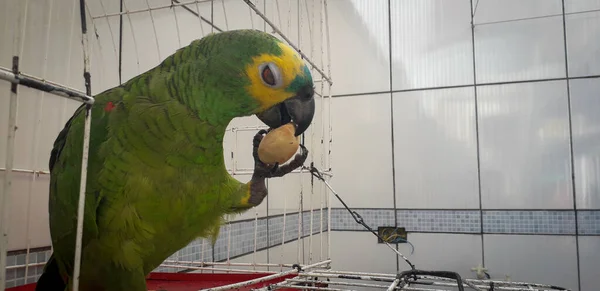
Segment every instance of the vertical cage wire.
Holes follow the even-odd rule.
[[[314,184],[311,182],[310,206],[310,215],[309,238],[309,252],[308,263],[312,265],[313,253],[313,234],[314,206],[313,202],[314,196]],[[314,37],[313,32],[315,25],[315,18],[314,11],[315,7],[314,2],[316,1],[311,1],[311,5],[312,19],[312,27],[310,19],[308,22],[309,24],[309,33],[311,46],[311,50],[310,54],[313,58],[315,54],[314,43]],[[314,127],[311,131],[311,139],[313,147],[314,148],[320,145],[316,142],[315,135],[316,130]],[[307,18],[311,19],[308,7],[308,4],[305,0],[305,4],[307,13]],[[314,164],[314,151],[312,151],[311,159]],[[323,128],[323,121],[321,118],[321,128]],[[321,103],[321,109],[322,107],[322,101]],[[312,175],[311,180],[312,182]],[[322,61],[322,55],[321,58]]]
[[[78,0],[72,0],[72,6],[70,20],[70,24],[69,36],[68,41],[69,39],[68,51],[67,56],[71,56],[72,49],[73,37],[75,33],[76,19],[77,4]],[[66,107],[67,102],[67,98],[61,98],[60,102],[62,110],[61,111],[59,123],[59,129],[65,119],[67,106]],[[66,65],[65,84],[69,84],[68,83],[71,77],[71,58],[69,57],[66,61]],[[50,251],[53,252],[53,246],[51,243],[50,247]]]
[[[155,20],[154,17],[153,12],[150,8],[149,0],[145,0],[145,2],[149,10],[150,20],[151,20],[154,36],[157,52],[158,61],[159,63],[162,59],[160,51],[159,40],[156,28]],[[196,6],[198,9],[198,16],[200,12],[200,11],[198,7],[198,3],[196,1]],[[199,17],[200,23],[200,28],[202,29],[201,21]]]
[[[1,234],[0,241],[0,290],[5,290],[6,282],[6,266],[8,247],[8,225],[7,221],[9,196],[12,188],[12,173],[14,166],[15,137],[17,128],[18,86],[16,83],[12,83],[11,88],[9,104],[9,112],[8,131],[5,166],[4,179],[2,190],[0,194],[0,230]],[[29,0],[18,2],[19,12],[17,15],[17,20],[13,32],[13,73],[18,73],[19,57],[23,55],[23,50],[25,30],[27,19],[27,12]],[[21,14],[21,4],[25,4],[23,6],[25,13]]]
[[[179,47],[182,47],[181,36],[179,24],[177,16],[177,11],[176,7],[172,7],[174,8],[172,9],[174,17],[176,28],[178,43]]]
[[[131,36],[134,47],[135,55],[136,59],[137,69],[136,74],[140,74],[140,61],[138,53],[139,52],[138,47],[138,46],[135,35],[135,31],[133,26],[133,22],[131,19],[130,13],[126,5],[126,1],[123,1],[123,6],[126,11],[125,14],[127,17],[129,25],[129,27],[131,31]],[[160,58],[160,52],[158,49],[158,41],[157,43],[157,49],[159,56],[159,60]],[[158,36],[155,36],[156,39],[158,39]],[[109,21],[107,16],[107,22]]]
[[[324,0],[324,12],[325,30],[325,34],[327,49],[327,75],[331,77],[331,47],[330,38],[328,9],[327,4],[327,0]],[[328,154],[327,152],[328,160],[326,170],[332,171],[330,170],[332,169],[331,162],[332,130],[331,114],[332,100],[332,95],[331,90],[332,84],[331,79],[328,83],[328,115],[329,137]],[[328,220],[327,229],[328,234],[327,245],[328,249],[327,254],[327,258],[331,260],[331,195],[327,195]]]
[[[33,144],[31,145],[30,164],[30,169],[34,170],[31,176],[31,180],[29,184],[27,195],[26,223],[26,236],[25,273],[24,277],[26,281],[29,274],[31,240],[29,240],[31,224],[31,197],[33,194],[33,188],[36,183],[38,175],[35,171],[39,154],[39,148],[40,128],[42,121],[42,111],[44,107],[45,95],[46,92],[42,91],[35,92],[41,94],[36,112],[33,116],[34,120]],[[54,4],[54,0],[50,0],[47,14],[48,18],[46,25],[46,33],[44,43],[44,57],[42,65],[42,79],[47,79],[48,56],[50,41],[50,36],[52,21],[52,13]]]
[[[79,291],[79,282],[81,263],[82,242],[83,234],[83,225],[85,206],[85,194],[86,188],[88,159],[92,112],[91,110],[92,104],[85,104],[85,114],[81,168],[80,183],[78,206],[77,228],[76,239],[74,264],[73,275],[73,291]],[[90,71],[91,66],[90,61],[90,53],[88,41],[87,25],[85,5],[85,0],[80,1],[82,35],[82,46],[84,62],[84,73],[86,92],[87,96],[91,96]]]
[[[320,248],[320,252],[319,257],[322,261],[323,257],[323,243],[324,239],[323,230],[324,216],[323,199],[323,195],[326,195],[325,188],[323,184],[319,182],[320,193],[319,198],[320,222],[319,226],[320,242],[319,240]],[[324,68],[324,47],[323,43],[324,15],[323,11],[324,5],[324,0],[319,0],[319,11],[320,29],[321,33],[319,41],[320,45],[321,52],[320,64],[321,68]],[[325,104],[324,83],[325,83],[322,78],[320,84],[321,104],[321,120],[323,124],[325,121]],[[320,165],[324,166],[324,160],[325,151],[324,147],[325,133],[325,126],[321,126],[321,135],[320,144],[323,148],[320,157]]]
[[[299,176],[300,184],[299,202],[298,211],[298,227],[297,250],[297,263],[302,262],[303,258],[302,252],[304,249],[304,240],[302,239],[303,229],[303,200],[304,196],[303,177],[303,170],[301,167]],[[302,12],[300,8],[301,6],[300,4],[301,0],[297,0],[296,5],[298,20],[297,18],[298,47],[302,47]],[[302,135],[303,142],[305,140],[305,131]]]
[[[117,50],[117,46],[114,40],[115,38],[113,32],[112,25],[111,27],[110,20],[109,22],[107,17],[106,19],[109,30],[110,37],[114,53],[115,53],[115,59],[118,59],[118,55],[119,53]],[[102,0],[97,2],[99,3],[104,15],[107,13]],[[86,9],[88,9],[88,13],[89,13],[89,9],[86,5]],[[94,25],[96,24],[94,23],[93,23]]]

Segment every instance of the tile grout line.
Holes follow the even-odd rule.
[[[472,84],[463,84],[461,85],[438,86],[436,87],[424,87],[409,89],[390,90],[363,92],[352,93],[336,94],[331,96],[334,98],[355,97],[369,95],[381,95],[391,93],[400,93],[420,91],[442,90],[447,89],[453,89],[473,87],[476,85]],[[583,75],[585,76],[552,78],[536,79],[521,80],[505,81],[498,82],[478,83],[476,86],[480,87],[517,84],[530,83],[549,82],[571,80],[592,79],[599,79],[600,75]]]
[[[482,197],[481,174],[481,159],[480,155],[481,151],[480,146],[479,118],[477,85],[477,71],[475,49],[476,51],[475,40],[475,31],[474,18],[476,10],[473,6],[473,0],[470,0],[470,10],[471,20],[470,24],[471,28],[472,60],[473,78],[474,109],[475,128],[477,171],[478,192],[480,237],[481,241],[481,265],[485,268],[485,254],[484,231],[484,221]]]
[[[392,47],[392,28],[391,5],[391,0],[387,0],[387,6],[388,34],[388,50],[389,82],[388,82],[390,93],[389,92],[390,104],[390,122],[391,144],[392,188],[392,192],[393,204],[394,210],[397,206],[396,189],[396,181],[395,156],[395,151],[394,118],[394,108],[393,95],[391,92],[393,88],[393,70]],[[397,255],[396,257],[396,271],[399,272],[400,270],[400,261]],[[394,211],[394,220],[393,224],[396,229],[398,227],[397,220],[397,215]],[[395,243],[395,247],[398,252],[398,243]]]
[[[581,290],[580,254],[579,245],[579,229],[577,201],[576,183],[574,169],[575,169],[574,164],[573,136],[572,115],[570,84],[569,74],[568,51],[567,38],[566,25],[565,0],[561,0],[563,37],[564,51],[565,71],[567,95],[567,102],[569,134],[570,165],[571,174],[573,207],[575,218],[575,239],[576,251],[577,269],[578,289]]]

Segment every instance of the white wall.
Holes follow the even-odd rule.
[[[483,263],[493,278],[553,284],[577,290],[596,290],[598,262],[590,260],[599,252],[594,248],[600,240],[598,193],[598,119],[594,113],[599,109],[600,46],[597,38],[600,18],[598,1],[565,1],[565,31],[563,27],[562,1],[549,1],[329,0],[331,29],[342,33],[332,33],[332,74],[335,82],[332,109],[334,139],[332,148],[333,186],[348,203],[358,211],[372,227],[397,225],[409,231],[408,240],[416,246],[413,255],[406,243],[398,247],[419,269],[452,270],[467,278],[475,278],[471,268]],[[397,268],[392,253],[361,229],[343,209],[334,209],[332,223],[333,259],[337,267],[362,271],[394,272],[408,269],[402,261]],[[473,10],[475,26],[470,25]],[[585,76],[594,78],[570,79]]]
[[[408,238],[416,247],[412,255],[406,243],[398,246],[420,269],[453,270],[470,279],[475,274],[469,269],[483,263],[493,278],[519,280],[559,285],[574,290],[593,290],[598,283],[598,246],[600,242],[599,141],[597,112],[600,108],[598,78],[566,79],[600,75],[600,44],[597,40],[600,18],[600,5],[597,0],[565,0],[565,24],[563,28],[562,2],[558,0],[513,1],[369,0],[328,0],[331,48],[332,104],[317,102],[319,112],[307,140],[318,166],[326,169],[329,149],[328,112],[331,107],[333,188],[374,227],[399,225],[410,231]],[[30,0],[22,58],[22,71],[83,90],[77,0],[73,20],[57,13],[73,11],[72,2]],[[212,30],[183,8],[175,8],[123,16],[123,81],[149,69],[178,48]],[[44,93],[44,106],[40,107],[41,93],[20,86],[16,168],[45,170],[51,143],[77,104]],[[407,269],[401,261],[398,266],[392,253],[352,221],[333,197],[334,212],[331,235],[333,268],[388,273]],[[30,174],[18,174],[10,198],[10,249],[23,249],[27,246],[26,234],[29,229],[31,247],[49,245],[46,219],[47,177],[41,174],[33,185]],[[258,0],[256,5],[318,64],[327,64],[327,44],[321,37],[322,25],[317,1],[306,1],[299,18],[297,5],[288,6],[288,1]],[[97,93],[118,84],[119,17],[96,18],[90,28],[98,37],[91,35],[93,92]],[[271,193],[265,203],[235,220],[299,211],[299,192],[304,194],[304,209],[315,208],[326,198],[323,186],[310,193],[310,176],[294,174],[268,182]],[[223,30],[246,27],[265,28],[265,24],[240,1],[226,0],[214,2],[213,22]],[[225,152],[234,151],[234,160],[224,155],[229,168],[249,168],[249,147],[243,147],[254,131],[237,131],[226,136]],[[8,84],[0,81],[0,135],[0,166],[4,162]],[[0,23],[1,39],[10,39],[16,0],[0,3],[6,16]],[[96,16],[119,11],[118,0],[89,1],[89,13]],[[1,42],[0,66],[10,67],[11,43]],[[297,241],[284,245],[285,261],[294,261]],[[146,1],[126,0],[126,10],[146,9]],[[254,117],[235,120],[230,127],[259,124]],[[277,247],[262,252],[259,257],[275,263]],[[210,2],[198,5],[202,16],[211,20]],[[44,120],[39,123],[30,112],[41,108]],[[34,132],[39,132],[39,148],[34,148]],[[170,1],[151,0],[151,7]],[[237,174],[241,181],[249,180],[248,174]],[[50,19],[50,38],[45,31]],[[249,260],[249,255],[235,260]],[[49,52],[45,62],[43,51]]]
[[[79,1],[29,1],[20,68],[24,73],[45,78],[83,91],[81,33],[79,14]],[[153,67],[177,49],[215,30],[209,25],[182,7],[123,15],[122,83]],[[15,164],[18,169],[47,171],[49,154],[54,139],[79,103],[20,86]],[[30,173],[16,173],[10,199],[10,235],[9,250],[26,248],[28,231],[32,247],[48,246],[50,242],[47,227],[47,175],[41,174],[32,185]],[[98,93],[119,84],[119,16],[97,17],[119,13],[119,0],[87,1],[88,28],[90,32],[92,91]],[[278,25],[285,34],[312,60],[320,66],[324,66],[321,23],[322,15],[321,7],[317,1],[307,1],[301,6],[287,7],[286,0],[279,3],[258,1],[254,4]],[[271,214],[299,211],[298,196],[301,191],[305,192],[304,209],[317,208],[321,201],[321,186],[310,192],[310,175],[293,173],[281,179],[272,179],[269,184],[271,194],[269,201],[254,209],[233,219],[243,219],[266,216],[268,206]],[[235,129],[241,127],[263,126],[255,117],[235,119],[230,125],[224,144],[226,165],[240,181],[248,181],[253,167],[250,142],[257,129]],[[228,0],[214,2],[213,24],[224,30],[246,28],[265,29],[265,22],[241,1]],[[312,126],[306,134],[306,144],[310,151],[309,162],[314,160],[316,165],[323,169],[328,143],[323,147],[320,140],[330,131],[326,125],[327,103],[317,96],[317,112]],[[2,82],[2,125],[0,131],[0,164],[5,165],[9,83]],[[4,40],[10,40],[17,13],[8,14],[18,8],[18,1],[6,1],[1,4],[8,17],[0,29]],[[10,41],[4,41],[0,53],[1,66],[9,69],[13,53]],[[211,21],[211,2],[188,5],[192,11],[200,10],[200,15]],[[124,10],[135,11],[148,8],[146,1],[124,1]],[[168,6],[170,1],[147,1],[151,7]],[[321,80],[320,75],[313,69],[314,80]],[[316,83],[317,92],[322,92],[320,83]],[[25,211],[31,196],[30,211]],[[276,16],[277,9],[283,12],[281,16]],[[41,112],[40,118],[36,117],[35,112]]]
[[[200,15],[222,30],[251,28],[274,32],[242,1],[226,0],[187,5],[191,12],[182,7],[168,8],[172,1],[158,0],[125,0],[123,10],[133,12],[123,15],[122,47],[120,48],[119,0],[87,1],[86,13],[91,55],[92,94],[99,93],[131,78],[153,67],[176,50],[194,40],[217,30],[195,15],[199,11]],[[31,175],[31,170],[46,172],[50,150],[56,136],[79,103],[19,86],[18,126],[14,157],[16,168],[24,171],[13,174],[13,187],[8,199],[9,251],[8,265],[20,265],[26,262],[22,249],[33,248],[29,262],[45,261],[50,243],[47,221],[48,174]],[[19,14],[25,20],[20,67],[21,72],[43,78],[83,91],[83,59],[78,1],[49,1],[33,0],[26,2],[13,0],[0,3],[6,17],[0,24],[0,32],[3,39],[11,40]],[[281,239],[290,240],[298,236],[298,211],[328,207],[323,185],[318,184],[313,187],[308,173],[292,173],[283,178],[268,181],[269,195],[263,204],[245,213],[228,218],[239,223],[231,233],[225,225],[215,250],[216,260],[225,259],[228,253],[247,252],[253,229],[240,227],[251,224],[248,220],[258,218],[263,229],[269,215],[270,233],[260,232],[257,243],[262,247],[281,243]],[[324,72],[328,71],[323,25],[323,7],[320,1],[303,1],[302,5],[260,0],[253,3],[295,44]],[[262,125],[256,117],[236,118],[229,126],[224,143],[226,166],[237,179],[243,182],[249,181],[252,170],[251,139]],[[307,163],[314,162],[318,168],[325,170],[328,164],[329,140],[329,102],[318,96],[329,95],[328,86],[322,82],[323,78],[313,69],[316,91],[316,114],[310,129],[305,133],[305,144],[310,151]],[[0,111],[0,166],[5,164],[7,135],[9,83],[0,80]],[[9,287],[35,281],[39,273],[37,269],[24,278],[23,268],[7,272]],[[3,41],[0,50],[0,66],[10,69],[13,52],[11,42]],[[199,242],[195,242],[172,256],[178,258],[200,257]],[[311,258],[320,261],[326,256],[326,245],[318,241],[318,255]],[[308,235],[310,213],[304,213],[303,235]],[[320,212],[316,212],[313,223],[315,232],[320,231]],[[240,249],[228,249],[229,236],[245,240],[229,245]],[[141,12],[149,6],[167,8]],[[283,214],[289,215],[285,225],[280,221]],[[284,244],[286,250],[297,241]],[[119,72],[119,55],[123,61]],[[287,227],[284,238],[281,229]]]

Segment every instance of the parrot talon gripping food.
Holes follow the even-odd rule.
[[[294,135],[295,129],[296,127],[290,122],[267,133],[261,141],[258,150],[259,159],[263,162],[271,165],[273,164],[278,165],[287,162],[298,150],[300,138]]]
[[[260,132],[255,135],[253,147],[253,154],[255,162],[255,166],[254,175],[261,177],[269,178],[276,177],[281,177],[298,168],[303,165],[306,160],[308,156],[308,151],[304,145],[298,144],[301,149],[300,154],[296,154],[294,158],[286,164],[280,165],[276,162],[274,166],[270,166],[266,163],[262,162],[258,154],[258,149],[263,137],[262,133]]]
[[[172,254],[199,237],[211,238],[214,245],[226,214],[240,213],[261,204],[267,193],[265,179],[284,176],[302,165],[306,160],[309,151],[300,144],[301,152],[285,164],[279,163],[277,167],[268,166],[259,159],[258,149],[264,134],[276,133],[277,129],[289,124],[287,136],[298,137],[310,126],[315,112],[314,85],[310,70],[295,50],[270,34],[257,30],[234,30],[207,35],[178,50],[155,67],[118,86],[97,94],[91,110],[91,126],[84,215],[79,290],[145,291],[147,275]],[[77,214],[86,105],[82,105],[73,114],[55,140],[50,159],[49,220],[53,251],[36,286],[37,291],[52,290],[71,290],[76,236]],[[255,115],[272,130],[258,132],[253,141],[254,172],[249,183],[242,183],[227,173],[223,152],[223,139],[228,125],[234,118]]]

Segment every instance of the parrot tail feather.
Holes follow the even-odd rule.
[[[37,282],[35,291],[66,290],[66,285],[60,273],[58,265],[53,255],[52,255],[44,267],[44,271]]]

